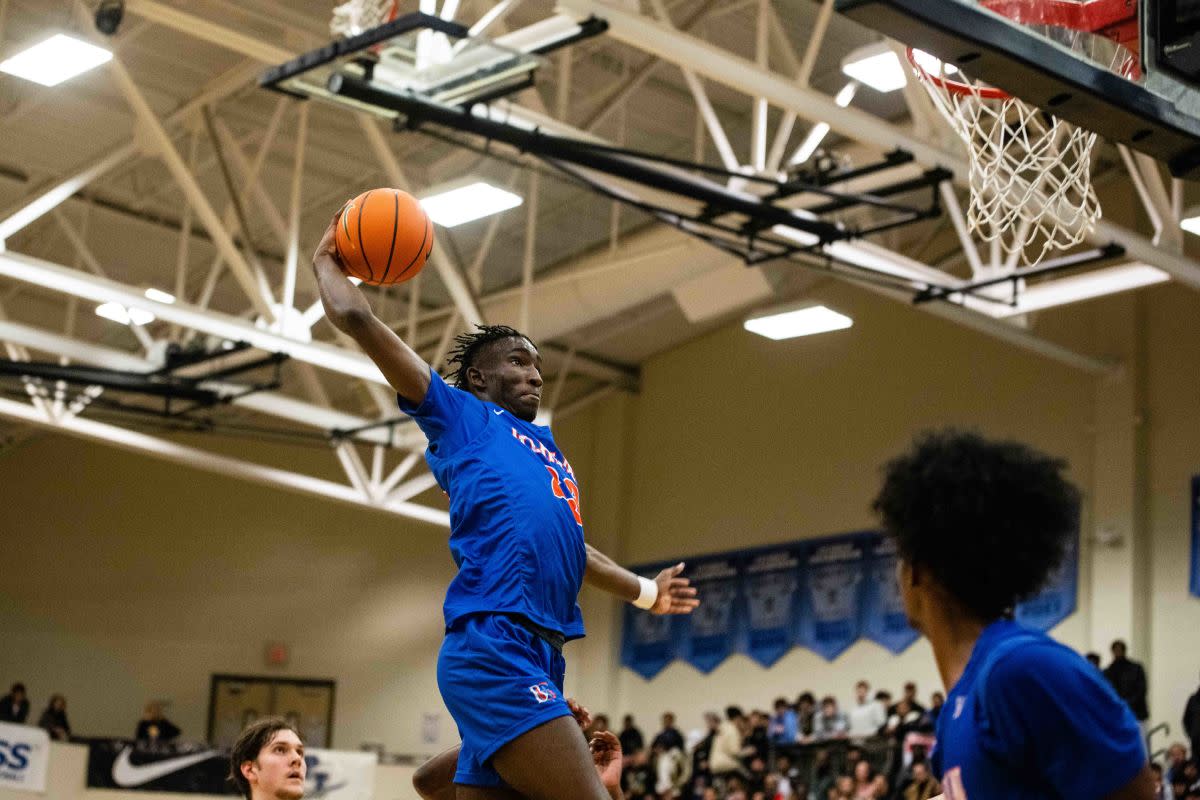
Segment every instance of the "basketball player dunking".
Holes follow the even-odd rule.
[[[438,687],[463,739],[454,778],[458,800],[487,800],[523,796],[537,800],[604,800],[621,797],[619,782],[601,781],[588,746],[563,696],[563,642],[584,635],[577,595],[584,581],[658,614],[688,613],[699,604],[679,565],[661,571],[653,582],[625,570],[584,542],[579,490],[573,470],[546,427],[534,425],[542,389],[540,355],[530,339],[512,328],[494,326],[460,336],[450,362],[457,365],[452,388],[372,312],[366,299],[339,267],[333,241],[336,219],[325,232],[312,261],[327,319],[359,344],[395,389],[401,410],[412,416],[428,438],[427,463],[450,500],[450,549],[459,571],[447,591],[444,609],[446,632],[438,663]]]
[[[1079,495],[1061,474],[1066,464],[1015,443],[987,441],[974,434],[951,431],[921,436],[910,451],[886,465],[884,484],[874,504],[887,532],[898,540],[900,589],[911,624],[928,637],[948,698],[938,719],[932,765],[942,784],[946,800],[1023,800],[1059,798],[1074,800],[1153,800],[1154,788],[1138,723],[1100,674],[1079,655],[1042,633],[1022,627],[1010,617],[1016,603],[1036,592],[1062,560],[1079,522]]]

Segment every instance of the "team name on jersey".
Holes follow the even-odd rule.
[[[529,436],[521,433],[513,426],[512,431],[513,437],[549,462],[565,470],[570,477],[575,478],[574,473],[572,468],[567,460],[545,446],[545,445]]]

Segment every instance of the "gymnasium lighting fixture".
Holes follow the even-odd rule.
[[[1200,236],[1200,209],[1195,208],[1189,210],[1189,216],[1182,219],[1179,224],[1182,229],[1192,234]]]
[[[64,34],[56,34],[11,57],[0,63],[0,71],[49,87],[53,86],[110,61],[113,55],[110,51]]]
[[[995,306],[994,316],[1010,316],[1073,303],[1140,288],[1170,280],[1169,274],[1159,269],[1143,263],[1131,262],[1124,265],[1095,270],[1030,286],[1019,294],[1016,306]]]
[[[829,123],[821,122],[812,128],[792,158],[789,163],[793,165],[805,162],[811,157],[830,130]],[[851,80],[841,89],[835,97],[835,102],[839,107],[846,108],[853,99],[860,84],[857,80]]]
[[[447,228],[456,226],[520,206],[523,200],[520,196],[478,180],[467,185],[441,191],[421,199],[420,203],[433,222]]]
[[[101,304],[94,309],[97,315],[115,322],[126,325],[132,324],[140,326],[148,324],[156,319],[154,314],[146,310],[135,308],[127,308],[115,302],[110,301]]]
[[[159,302],[170,304],[175,302],[175,296],[161,290],[154,288],[147,288],[144,293],[147,298]]]
[[[774,340],[780,340],[835,330],[845,329],[852,326],[852,319],[821,305],[809,305],[798,308],[794,306],[783,309],[777,309],[765,314],[749,318],[744,323],[744,329]]]
[[[900,59],[887,43],[882,41],[853,50],[842,62],[842,73],[881,92],[886,93],[903,88],[907,82],[905,71]]]

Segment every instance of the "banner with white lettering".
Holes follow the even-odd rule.
[[[622,635],[621,663],[648,681],[677,658],[679,637],[677,617],[671,616],[654,615],[626,603]],[[639,575],[652,578],[668,564],[653,564],[634,568]]]
[[[1200,598],[1200,476],[1194,476],[1191,482],[1191,553],[1190,590],[1192,595]]]
[[[1050,576],[1043,587],[1038,593],[1019,604],[1015,610],[1015,619],[1023,625],[1043,631],[1048,631],[1070,616],[1076,610],[1078,574],[1078,534],[1069,541],[1063,561]]]
[[[682,658],[704,674],[710,672],[738,649],[740,635],[744,627],[741,623],[742,616],[740,558],[734,555],[697,558],[688,564],[687,575],[703,600],[698,608],[691,614],[683,617],[681,652]]]
[[[748,656],[765,667],[770,667],[796,645],[798,638],[797,621],[801,612],[799,608],[803,552],[801,548],[783,547],[747,553],[742,563],[742,591],[746,606],[746,632],[743,649]]]
[[[904,608],[896,573],[898,557],[895,539],[881,534],[870,534],[866,541],[867,554],[866,579],[864,583],[862,624],[864,636],[895,654],[903,652],[919,638],[919,633],[910,626]]]
[[[861,632],[861,598],[863,594],[865,542],[863,535],[850,535],[815,541],[808,545],[805,565],[800,640],[803,645],[831,662],[857,640]]]
[[[0,789],[8,789],[44,793],[50,748],[48,732],[39,727],[7,723],[0,723]]]

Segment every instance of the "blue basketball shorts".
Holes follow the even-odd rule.
[[[504,745],[541,724],[571,713],[563,695],[565,664],[562,654],[548,643],[503,614],[479,614],[457,620],[447,632],[439,654],[437,674],[439,687],[444,702],[457,725],[462,742],[454,783],[476,786],[501,786],[505,783],[490,762],[495,753]]]

